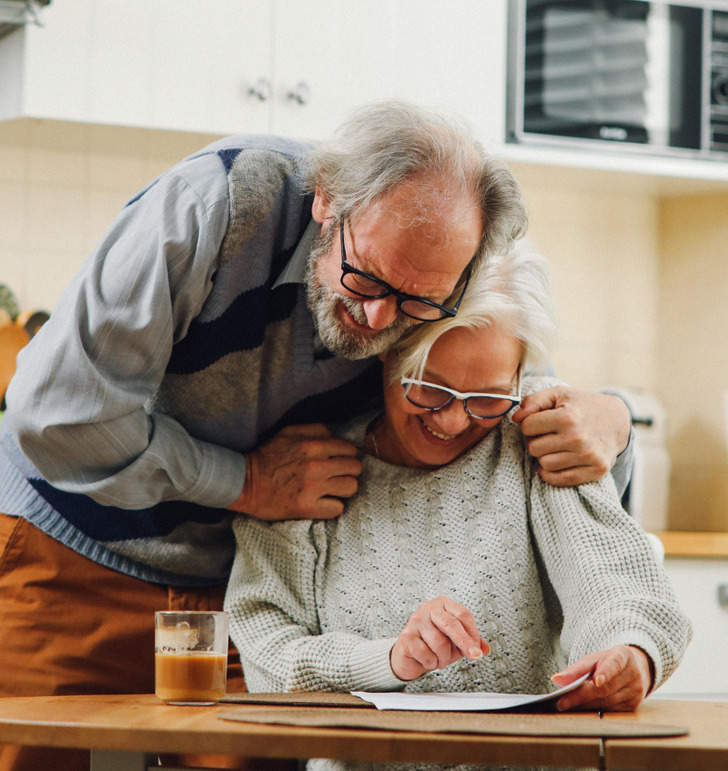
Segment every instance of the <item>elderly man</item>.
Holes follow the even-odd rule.
[[[152,611],[167,608],[220,608],[234,548],[230,524],[234,511],[265,519],[336,517],[356,490],[360,467],[353,445],[333,437],[323,425],[351,417],[381,397],[381,375],[376,355],[390,347],[411,324],[432,323],[456,313],[471,263],[506,247],[524,231],[525,217],[516,181],[457,126],[412,106],[387,103],[364,109],[343,126],[335,142],[318,148],[273,137],[236,137],[213,144],[169,170],[129,202],[58,303],[50,320],[19,357],[17,373],[8,391],[0,455],[0,587],[4,673],[1,695],[152,691]],[[629,439],[629,416],[618,398],[563,389],[535,394],[519,414],[545,479],[563,485],[603,476]],[[10,748],[0,768],[41,767]],[[79,768],[85,759],[77,756],[43,761],[55,768]]]

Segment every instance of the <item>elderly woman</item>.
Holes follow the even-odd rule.
[[[622,509],[611,478],[575,488],[554,488],[541,480],[518,427],[510,417],[521,396],[553,384],[546,379],[523,376],[544,361],[554,324],[545,261],[522,245],[472,277],[456,318],[420,327],[384,359],[385,411],[350,425],[343,434],[361,446],[364,469],[359,491],[338,520],[269,523],[241,516],[236,522],[237,553],[226,600],[233,640],[239,649],[250,691],[359,690],[542,692],[591,671],[592,678],[559,701],[559,708],[632,710],[674,671],[690,638],[690,628],[644,533]]]

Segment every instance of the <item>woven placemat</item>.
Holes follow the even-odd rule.
[[[688,730],[682,726],[644,723],[627,720],[601,720],[593,713],[589,715],[569,714],[475,713],[388,711],[353,709],[345,707],[295,707],[281,706],[262,708],[250,706],[217,713],[220,719],[233,721],[315,727],[371,729],[403,731],[536,736],[617,738],[679,736],[687,734]]]

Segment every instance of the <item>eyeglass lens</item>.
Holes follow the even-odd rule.
[[[410,402],[420,407],[433,410],[442,409],[454,401],[457,397],[439,388],[427,385],[411,384],[405,386],[405,393]],[[506,397],[500,398],[488,396],[473,396],[464,400],[466,409],[473,416],[481,418],[493,418],[503,416],[515,405],[515,401],[511,398]]]
[[[384,297],[393,293],[390,287],[373,277],[369,277],[353,272],[345,272],[342,276],[341,283],[350,291],[361,296],[374,299]],[[422,320],[440,319],[445,315],[441,309],[433,305],[416,300],[398,298],[399,309],[406,315]]]
[[[344,236],[344,219],[342,218],[340,224],[340,233],[342,260],[342,269],[341,284],[350,291],[361,296],[374,299],[381,298],[394,294],[397,298],[397,302],[400,312],[416,320],[427,321],[438,320],[450,315],[454,315],[450,310],[436,304],[422,301],[415,298],[402,297],[393,287],[384,281],[361,271],[348,264]]]

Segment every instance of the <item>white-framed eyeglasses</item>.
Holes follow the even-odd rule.
[[[426,381],[402,377],[401,382],[404,389],[405,395],[409,402],[418,407],[432,411],[436,411],[446,408],[456,400],[462,400],[466,412],[471,416],[477,419],[494,419],[504,416],[521,402],[521,367],[519,366],[516,377],[516,384],[514,393],[508,395],[476,392],[462,393],[453,389]]]

